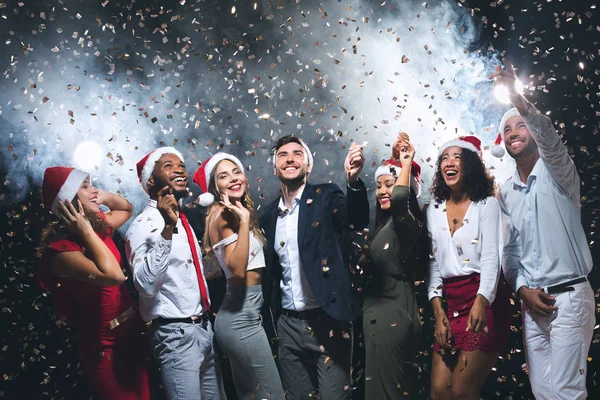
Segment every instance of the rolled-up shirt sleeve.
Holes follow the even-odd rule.
[[[140,295],[148,297],[154,297],[160,289],[166,276],[173,241],[164,239],[160,233],[162,229],[153,228],[140,222],[128,230],[126,241],[126,250],[128,261],[133,273],[133,278],[134,284]]]

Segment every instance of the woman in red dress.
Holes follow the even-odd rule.
[[[51,210],[60,220],[51,223],[43,232],[40,253],[41,258],[36,274],[36,279],[42,288],[53,293],[57,317],[78,329],[79,352],[83,369],[101,399],[150,399],[148,375],[148,362],[150,354],[145,345],[147,341],[142,336],[145,326],[127,288],[124,283],[126,279],[121,268],[121,256],[112,238],[112,233],[127,221],[133,213],[133,206],[120,196],[100,190],[91,185],[88,173],[72,168],[62,167],[52,167],[46,169],[42,186],[42,199],[46,208]],[[99,208],[100,203],[111,209],[105,215]]]

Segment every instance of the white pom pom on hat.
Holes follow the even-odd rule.
[[[494,143],[494,145],[492,145],[490,149],[490,153],[495,157],[500,158],[504,156],[505,154],[505,150],[502,143],[503,141],[502,135],[499,133]]]
[[[216,199],[213,194],[208,192],[208,188],[210,183],[210,177],[213,170],[220,161],[224,160],[228,160],[237,165],[240,170],[244,173],[243,165],[238,158],[230,154],[222,152],[219,152],[214,155],[202,163],[202,164],[194,174],[193,177],[193,181],[200,187],[203,192],[198,198],[198,203],[203,206],[207,207],[214,203]]]

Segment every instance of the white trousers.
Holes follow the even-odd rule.
[[[595,321],[595,308],[594,293],[588,281],[573,286],[574,290],[554,295],[558,310],[548,317],[542,317],[531,313],[523,301],[522,310],[525,351],[531,386],[535,398],[539,400],[554,399],[574,400],[585,399],[587,395],[586,386],[587,357],[592,338]]]

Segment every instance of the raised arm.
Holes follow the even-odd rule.
[[[132,269],[134,283],[141,296],[154,297],[163,285],[165,279],[172,247],[172,236],[178,220],[178,204],[168,186],[158,192],[157,208],[161,215],[161,219],[144,220],[139,219],[133,222],[126,235],[126,251],[129,264]]]
[[[411,232],[410,237],[413,237],[417,242],[420,238],[422,233],[422,226],[414,217],[410,211],[409,205],[410,193],[410,181],[412,164],[415,154],[415,150],[406,133],[402,132],[396,141],[393,146],[393,156],[396,156],[401,165],[400,172],[393,187],[390,201],[395,230],[398,232]]]
[[[347,196],[344,215],[331,215],[338,226],[344,227],[348,226],[355,230],[361,230],[367,227],[369,223],[369,206],[367,193],[364,183],[359,177],[360,173],[364,166],[364,157],[362,147],[364,146],[353,143],[350,147],[344,165],[346,176]],[[334,211],[338,208],[330,208]]]
[[[52,258],[51,265],[53,272],[59,276],[67,277],[101,286],[113,286],[122,284],[126,279],[120,266],[112,252],[94,231],[90,223],[86,218],[81,204],[78,199],[78,210],[68,201],[61,203],[58,212],[59,217],[71,234],[80,240],[89,257],[78,251],[61,252]]]
[[[544,162],[554,180],[564,193],[570,196],[579,197],[580,180],[573,162],[569,155],[566,147],[562,142],[558,133],[554,128],[550,119],[538,110],[522,95],[516,91],[515,84],[517,77],[513,68],[507,60],[503,60],[507,70],[502,70],[498,65],[495,72],[490,75],[490,79],[496,79],[501,84],[506,86],[509,91],[509,97],[511,102],[522,116],[527,128],[537,145],[540,157]]]
[[[227,195],[223,193],[223,203],[225,210],[221,211],[214,219],[215,227],[209,227],[211,234],[216,228],[219,241],[225,239],[234,237],[235,233],[235,225],[237,225],[237,239],[229,241],[225,246],[225,263],[233,278],[240,279],[245,279],[249,255],[250,227],[250,212],[242,205],[240,201],[236,201],[235,205],[230,202]]]
[[[132,223],[127,232],[126,239],[126,252],[129,264],[132,270],[134,284],[141,296],[150,297],[154,297],[163,285],[165,279],[172,246],[172,239],[167,240],[163,237],[159,228],[162,224],[161,220],[155,221],[137,220]]]
[[[133,214],[134,209],[132,204],[124,198],[119,195],[99,190],[97,195],[98,199],[98,203],[107,207],[111,210],[104,214],[106,218],[107,222],[111,229],[116,230],[122,226]]]
[[[538,147],[540,157],[544,162],[548,169],[551,175],[562,191],[568,195],[573,195],[576,189],[578,191],[580,187],[580,180],[574,164],[568,153],[567,147],[563,144],[557,131],[555,130],[551,120],[548,116],[544,115],[532,104],[528,103],[529,107],[528,112],[519,110],[527,127]]]

